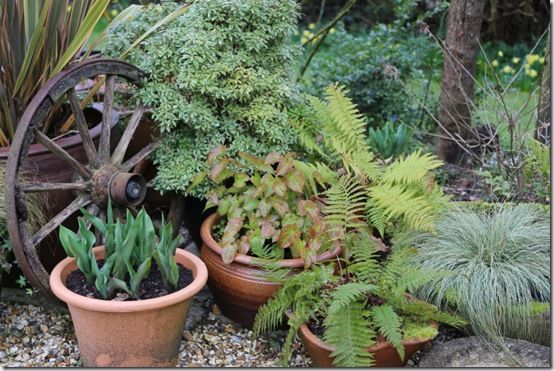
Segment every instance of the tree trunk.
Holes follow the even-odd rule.
[[[545,56],[545,61],[542,72],[541,87],[538,109],[538,117],[535,138],[544,144],[549,145],[550,141],[551,119],[551,58],[550,35],[550,29],[547,37],[548,43],[547,50]]]
[[[468,136],[471,126],[471,114],[474,91],[474,83],[473,79],[479,48],[478,42],[485,4],[485,0],[451,0],[447,22],[446,45],[443,68],[438,119],[441,124],[438,129],[438,156],[443,160],[450,163],[459,163],[462,159],[463,152],[460,146]]]

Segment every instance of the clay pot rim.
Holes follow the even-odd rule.
[[[64,149],[67,149],[72,147],[77,146],[82,144],[82,140],[80,134],[75,134],[73,135],[65,136],[54,140],[54,142]],[[30,145],[29,152],[29,156],[41,155],[47,153],[51,153],[48,149],[41,144],[35,143]],[[101,134],[101,123],[88,130],[92,139],[94,139]],[[11,146],[5,147],[0,147],[0,158],[5,156],[7,160],[8,152],[10,151]]]
[[[317,346],[331,353],[335,351],[335,348],[329,345],[319,338],[319,337],[312,333],[306,323],[305,323],[300,326],[299,330],[302,334],[308,341],[313,343]],[[393,346],[390,342],[386,341],[381,341],[374,344],[368,348],[368,352],[377,352],[386,348],[393,348]],[[403,339],[402,342],[404,346],[415,345],[426,343],[432,339],[418,338],[412,338],[410,339]],[[290,318],[295,318],[295,314],[291,311],[287,311],[286,315]],[[431,322],[431,326],[438,328],[438,324],[435,322]]]
[[[200,231],[201,238],[205,245],[221,257],[222,253],[222,249],[218,242],[216,242],[212,236],[211,230],[220,217],[218,213],[213,213],[202,223]],[[300,258],[294,258],[292,259],[286,259],[275,262],[275,265],[281,268],[303,268],[305,264],[304,260]],[[250,266],[258,266],[257,262],[264,260],[243,254],[237,254],[232,263],[237,263]],[[336,249],[330,252],[326,252],[316,257],[316,262],[319,262],[331,259],[339,255],[342,251],[342,247],[337,247]]]
[[[207,268],[200,258],[189,252],[182,249],[177,248],[175,256],[190,262],[192,266],[187,268],[193,271],[193,280],[189,285],[182,289],[173,293],[161,297],[143,300],[127,301],[115,301],[98,299],[86,297],[73,292],[67,288],[62,280],[62,274],[68,270],[73,271],[77,269],[75,258],[66,258],[56,265],[50,276],[50,284],[52,292],[61,300],[72,306],[92,311],[103,312],[121,313],[126,312],[137,312],[157,309],[170,306],[184,301],[191,298],[205,286],[208,276]],[[104,246],[98,246],[93,248],[94,255],[98,258],[104,256]]]

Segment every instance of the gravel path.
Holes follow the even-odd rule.
[[[37,305],[12,303],[0,300],[0,366],[13,367],[48,367],[81,366],[78,347],[69,315],[65,313]],[[218,314],[217,307],[213,307],[198,323],[190,322],[191,315],[187,324],[188,330],[184,330],[178,366],[187,367],[209,367],[224,366],[247,367],[269,367],[276,366],[280,356],[280,350],[286,334],[282,331],[274,333],[269,336],[255,337],[252,332]],[[312,365],[308,355],[304,351],[302,344],[298,341],[293,344],[295,349],[290,365],[294,367],[304,367]],[[210,300],[202,300],[202,294],[191,314],[203,311]],[[208,296],[204,293],[204,298]]]

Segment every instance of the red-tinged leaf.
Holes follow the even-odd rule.
[[[206,209],[210,207],[217,206],[219,203],[219,198],[218,196],[214,191],[210,192],[206,195],[207,200],[206,205]]]
[[[281,230],[278,240],[278,245],[282,248],[286,248],[291,246],[295,241],[300,239],[301,231],[297,225],[293,224],[289,224],[284,226]]]
[[[280,197],[285,197],[286,195],[287,190],[287,186],[285,182],[281,179],[279,178],[275,178],[274,180],[272,189],[274,193]]]
[[[276,197],[272,197],[270,201],[271,202],[271,206],[275,209],[280,216],[283,217],[290,211],[290,209],[287,202],[283,199]]]
[[[233,172],[228,168],[229,160],[230,159],[223,159],[219,162],[215,163],[212,167],[210,171],[210,175],[209,176],[211,180],[218,184],[225,180],[233,175]]]
[[[292,243],[291,248],[292,257],[295,258],[303,258],[307,255],[306,248],[306,242],[302,240],[298,239]]]
[[[322,241],[318,238],[313,238],[315,239],[310,239],[308,243],[308,249],[316,253],[320,250],[322,245]]]
[[[244,152],[239,152],[238,154],[240,158],[241,158],[258,170],[262,171],[263,172],[273,173],[273,168],[270,166],[265,164],[263,159],[260,158],[246,153]]]
[[[237,217],[233,217],[228,220],[224,230],[224,234],[228,234],[231,235],[236,236],[241,229],[242,229],[244,222],[243,218]]]
[[[275,228],[271,222],[267,220],[262,220],[260,224],[261,228],[261,234],[262,238],[267,239],[271,237],[276,233],[276,229]]]
[[[287,185],[293,191],[298,193],[302,193],[304,189],[305,179],[304,175],[300,172],[298,170],[294,170],[296,171],[291,172],[286,175],[286,179]]]
[[[269,213],[271,210],[271,205],[269,205],[269,203],[264,200],[260,200],[258,207],[258,210],[261,216],[262,217],[266,217]]]
[[[217,210],[218,214],[219,214],[222,216],[226,215],[229,211],[232,204],[231,199],[227,198],[220,200],[219,205]]]
[[[236,243],[232,244],[228,245],[222,246],[222,259],[225,264],[229,264],[232,263],[235,258],[238,251],[238,247]]]
[[[282,160],[283,156],[280,154],[276,152],[270,152],[265,158],[264,163],[267,165],[271,165],[277,162]]]
[[[220,146],[215,147],[209,152],[208,157],[208,161],[207,159],[208,164],[212,164],[213,162],[218,156],[226,151],[226,147],[222,145]]]
[[[310,200],[300,200],[297,205],[298,207],[298,211],[299,215],[304,216],[308,215],[311,219],[312,221],[316,222],[320,220],[320,209],[316,203]]]
[[[277,168],[276,171],[276,175],[278,176],[282,176],[288,173],[293,167],[293,156],[291,153],[287,153],[279,163]]]
[[[326,226],[323,220],[321,220],[312,224],[308,231],[308,238],[313,239],[324,234]]]
[[[239,173],[234,176],[234,180],[233,187],[240,189],[246,186],[246,182],[249,180],[249,176],[247,174],[243,173]]]
[[[260,189],[263,193],[264,192],[267,190],[272,190],[274,186],[274,183],[275,179],[271,174],[265,173],[261,178],[261,185]]]
[[[249,239],[248,241],[248,236],[244,235],[240,238],[238,253],[246,255],[249,252],[250,248]]]
[[[250,178],[251,183],[257,187],[260,187],[261,185],[261,178],[260,174],[256,173]]]

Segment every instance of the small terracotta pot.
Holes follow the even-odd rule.
[[[212,229],[219,219],[219,215],[215,213],[207,218],[202,225],[200,232],[203,243],[201,251],[201,258],[205,263],[209,272],[208,285],[220,310],[225,316],[242,325],[251,328],[253,325],[258,308],[266,303],[276,290],[281,288],[282,284],[267,280],[268,273],[254,264],[255,258],[239,253],[231,264],[225,264],[221,258],[222,248],[212,237]],[[304,266],[304,260],[299,259],[287,259],[276,262],[280,267],[292,269],[291,274],[300,272]],[[317,263],[334,258],[342,252],[342,248],[338,248],[333,251],[322,254],[316,258]]]
[[[395,348],[388,342],[379,342],[368,348],[368,352],[373,353],[374,357],[374,367],[403,367],[413,354],[432,339],[411,339],[403,341],[405,352],[404,360],[401,360]],[[299,328],[298,333],[304,345],[316,367],[335,367],[333,364],[334,357],[330,356],[334,349],[311,332],[308,326],[305,324]],[[286,313],[290,317],[295,314]],[[437,327],[436,322],[431,325]]]
[[[187,287],[168,295],[152,299],[133,301],[113,301],[90,298],[79,295],[66,288],[65,283],[67,276],[78,267],[74,258],[66,258],[55,267],[50,276],[50,285],[54,294],[68,305],[74,326],[84,367],[176,367],[182,334],[188,310],[192,297],[203,288],[207,279],[207,269],[203,262],[191,253],[177,248],[175,256],[177,263],[192,270],[194,279]],[[104,258],[104,247],[93,248],[96,259]]]

